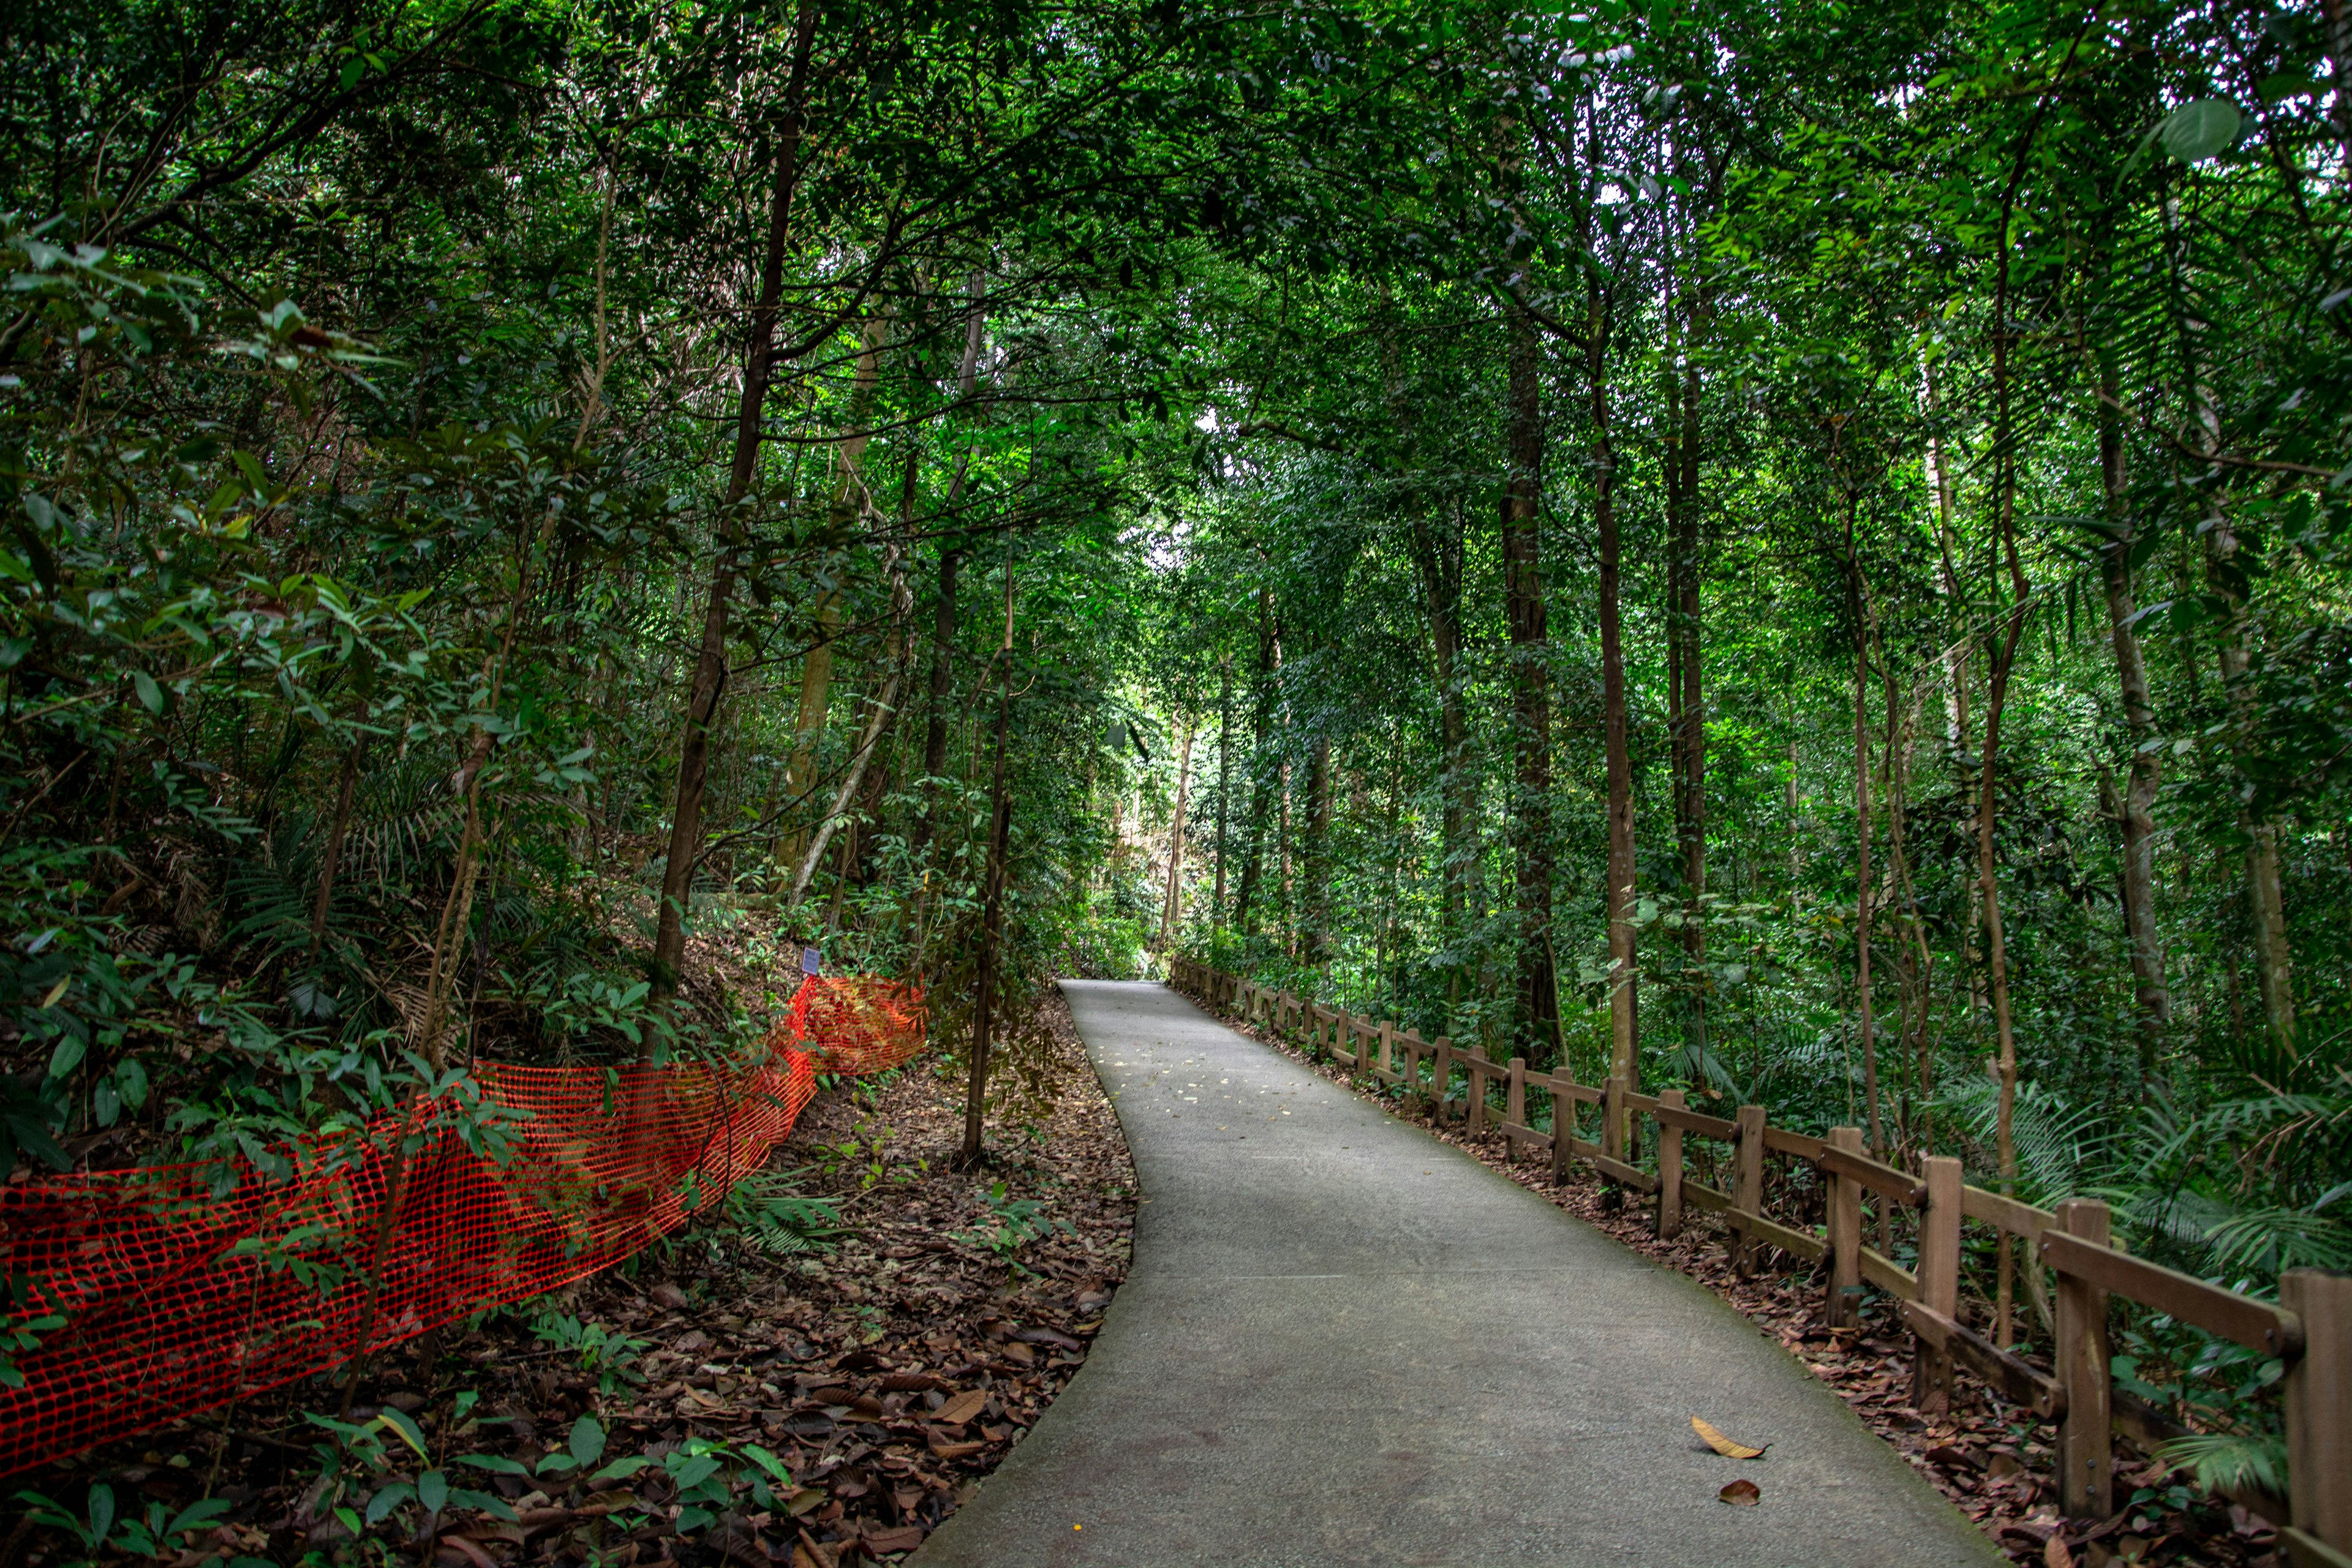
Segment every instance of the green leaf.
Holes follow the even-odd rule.
[[[143,1107],[150,1089],[150,1080],[144,1065],[136,1057],[127,1057],[118,1063],[113,1076],[116,1090],[124,1103],[135,1110]]]
[[[2242,124],[2237,105],[2226,100],[2204,99],[2182,106],[2162,121],[2157,135],[2165,151],[2180,163],[2192,164],[2216,156],[2236,143]]]
[[[572,1426],[568,1444],[571,1453],[580,1468],[586,1468],[594,1465],[605,1451],[606,1440],[604,1429],[592,1415],[583,1415]]]
[[[49,1077],[53,1079],[63,1079],[72,1073],[84,1058],[87,1051],[87,1043],[79,1037],[69,1036],[61,1039],[54,1049],[48,1067]]]
[[[165,699],[163,690],[152,676],[143,670],[134,670],[132,674],[133,685],[141,702],[152,713],[161,714],[163,710]]]
[[[365,1513],[366,1523],[371,1527],[379,1523],[395,1509],[407,1502],[415,1494],[415,1488],[405,1482],[396,1482],[379,1490],[369,1501]]]
[[[429,1513],[439,1514],[448,1502],[449,1486],[445,1471],[435,1469],[423,1472],[416,1484],[418,1501]]]
[[[394,1432],[422,1458],[430,1458],[420,1430],[411,1417],[400,1411],[388,1407],[379,1413],[376,1421],[387,1429]]]
[[[720,1468],[719,1458],[709,1455],[697,1455],[686,1458],[670,1469],[671,1479],[680,1491],[688,1490],[708,1479]]]
[[[509,1474],[528,1479],[531,1478],[532,1471],[518,1461],[507,1457],[483,1454],[466,1454],[458,1457],[450,1463],[480,1469],[496,1474]]]
[[[89,1516],[90,1523],[90,1534],[93,1544],[103,1544],[110,1533],[116,1515],[116,1501],[110,1487],[104,1483],[98,1483],[91,1487],[89,1496]]]

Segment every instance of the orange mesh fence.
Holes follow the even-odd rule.
[[[0,1185],[0,1267],[18,1298],[0,1302],[6,1328],[62,1317],[16,1359],[21,1387],[0,1387],[0,1474],[9,1473],[294,1381],[488,1309],[526,1300],[619,1262],[707,1207],[764,1162],[814,1092],[813,1054],[793,1047],[759,1064],[568,1068],[477,1066],[470,1093],[422,1101],[350,1134],[315,1136],[283,1152],[294,1173],[275,1179],[247,1159],[131,1169]],[[921,1016],[885,1009],[845,1015],[839,1055],[824,1070],[857,1072],[846,1058],[920,1047]],[[831,1013],[816,1007],[813,1045],[830,1048]]]
[[[818,1071],[856,1075],[878,1073],[904,1064],[922,1050],[925,1041],[925,1013],[919,990],[902,983],[864,975],[807,976],[770,1043],[807,1050]]]

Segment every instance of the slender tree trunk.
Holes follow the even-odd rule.
[[[944,776],[958,615],[958,582],[963,550],[952,542],[942,545],[940,559],[924,757],[925,778],[934,781]],[[968,402],[976,394],[978,361],[984,342],[985,319],[981,306],[985,275],[975,270],[968,283],[971,301],[958,381],[959,395]],[[910,834],[910,847],[918,856],[929,847],[936,833],[940,800],[938,783],[926,784],[925,805]],[[960,454],[945,500],[950,512],[959,503],[973,450],[969,445]]]
[[[1320,729],[1311,738],[1308,744],[1307,798],[1301,856],[1306,887],[1300,908],[1304,961],[1319,970],[1327,970],[1333,955],[1328,889],[1330,871],[1329,838],[1333,780],[1330,740]]]
[[[1229,653],[1220,663],[1220,689],[1217,746],[1217,783],[1214,878],[1211,920],[1213,938],[1223,929],[1226,916],[1228,827],[1230,788],[1232,682],[1232,661]]]
[[[1996,1135],[1999,1171],[2004,1191],[2012,1193],[2018,1168],[2012,1125],[2018,1073],[1997,869],[1997,768],[2000,725],[2011,671],[2029,609],[2020,594],[1992,649],[1985,713],[1985,731],[1979,774],[1978,848],[1979,900],[1984,915],[1990,1002],[1996,1030],[1999,1091]],[[2005,1231],[1998,1244],[1997,1340],[2004,1347],[2013,1343],[2014,1256]]]
[[[701,816],[708,778],[709,735],[729,672],[726,642],[730,605],[743,531],[737,510],[753,485],[762,429],[764,398],[771,376],[787,236],[800,160],[803,89],[818,14],[814,0],[803,0],[790,74],[759,290],[748,331],[733,457],[679,754],[653,958],[656,990],[666,996],[677,987],[684,959],[684,924],[701,836]],[[658,1048],[648,1033],[647,1055]]]
[[[783,788],[787,800],[799,801],[814,790],[821,770],[820,749],[827,724],[831,681],[844,594],[837,582],[821,592],[815,610],[816,637],[803,659],[793,750],[786,768]],[[868,416],[878,378],[879,357],[888,331],[888,316],[878,312],[866,322],[850,398],[848,434],[837,449],[835,485],[832,511],[835,530],[845,532],[860,516],[872,510],[861,471],[862,458],[871,437],[863,423]],[[795,825],[786,835],[783,864],[792,865],[804,857],[807,831]],[[846,572],[845,559],[835,569]]]
[[[2296,1013],[2293,992],[2290,951],[2284,921],[2277,825],[2252,807],[2241,808],[2240,822],[2248,840],[2245,871],[2249,914],[2255,953],[2258,994],[2271,1038],[2292,1058],[2296,1048]],[[2221,631],[2219,662],[2240,748],[2252,748],[2259,718],[2250,679],[2253,632],[2233,523],[2223,508],[2210,509],[2205,522],[2209,581],[2228,609]]]
[[[1440,945],[1451,951],[1462,941],[1469,900],[1468,879],[1473,852],[1468,841],[1472,824],[1467,716],[1460,676],[1463,540],[1458,513],[1438,520],[1418,511],[1412,519],[1412,542],[1430,628],[1433,679],[1439,698],[1441,794]],[[1458,962],[1448,968],[1448,1001],[1455,1005],[1461,1001],[1461,969]]]
[[[1612,1031],[1611,1073],[1639,1088],[1636,933],[1633,920],[1636,870],[1625,674],[1620,609],[1621,539],[1613,496],[1614,467],[1606,359],[1609,306],[1597,277],[1589,285],[1587,370],[1593,432],[1592,504],[1599,534],[1599,602],[1603,689],[1607,810],[1607,884],[1605,904],[1610,952],[1609,984]]]
[[[936,830],[940,779],[945,768],[953,671],[953,649],[957,632],[958,590],[961,552],[950,546],[940,552],[930,661],[928,680],[928,704],[923,767],[926,783],[925,808],[913,826],[911,848],[919,855],[929,847]]]
[[[1669,626],[1669,723],[1676,838],[1681,858],[1685,897],[1683,942],[1689,984],[1688,1020],[1691,1045],[1699,1058],[1707,1051],[1707,989],[1705,967],[1706,817],[1705,778],[1706,737],[1702,692],[1703,625],[1699,523],[1699,374],[1695,359],[1687,359],[1679,388],[1669,374],[1668,521],[1671,609]]]
[[[1171,842],[1163,908],[1160,945],[1165,951],[1174,940],[1181,916],[1181,878],[1187,813],[1190,762],[1195,733],[1194,726],[1188,721],[1181,743],[1179,784],[1171,831]]]
[[[328,838],[322,856],[310,931],[309,953],[314,960],[322,948],[342,853],[354,807],[356,785],[367,741],[363,735],[352,740],[345,752],[339,773],[337,796]]]
[[[846,816],[869,762],[896,713],[896,701],[900,675],[895,660],[852,759],[851,765],[797,868],[784,908],[787,912],[799,906],[829,839]]]
[[[1557,1048],[1559,1006],[1551,957],[1554,859],[1551,827],[1548,628],[1539,542],[1543,435],[1536,324],[1526,310],[1515,304],[1506,307],[1508,339],[1508,473],[1501,503],[1501,546],[1512,660],[1513,726],[1517,762],[1514,806],[1518,956],[1517,1027],[1527,1054],[1544,1060]]]
[[[1874,1012],[1872,961],[1872,818],[1869,730],[1866,702],[1870,642],[1860,581],[1862,567],[1856,553],[1855,521],[1858,496],[1849,491],[1845,526],[1846,569],[1850,618],[1854,628],[1855,648],[1853,695],[1857,856],[1856,954],[1857,958],[1857,1037],[1863,1058],[1870,1148],[1874,1156],[1885,1149]]]
[[[2112,349],[2101,350],[2099,437],[2108,535],[2097,552],[2104,581],[2121,699],[2132,751],[2126,784],[2120,801],[2124,911],[2135,979],[2139,1026],[2141,1092],[2148,1092],[2171,1007],[2155,915],[2153,808],[2161,783],[2161,760],[2147,671],[2134,622],[2137,612],[2129,556],[2137,539],[2129,510],[2117,383]]]
[[[1009,553],[1005,564],[1005,629],[999,655],[1003,667],[999,683],[992,788],[991,832],[984,871],[982,941],[977,967],[972,1046],[969,1066],[965,1125],[960,1161],[968,1168],[982,1160],[986,1090],[992,1045],[996,973],[1003,928],[1005,861],[1013,805],[1007,789],[1007,751],[1013,656],[1013,593],[1012,563]]]
[[[1258,658],[1253,712],[1249,823],[1235,910],[1234,927],[1245,942],[1252,931],[1251,916],[1263,878],[1265,843],[1278,780],[1270,745],[1275,676],[1278,664],[1278,645],[1271,591],[1262,586],[1258,592]]]

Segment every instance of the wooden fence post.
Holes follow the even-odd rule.
[[[1766,1122],[1766,1109],[1757,1105],[1742,1105],[1738,1111],[1738,1139],[1735,1152],[1734,1205],[1736,1214],[1753,1218],[1760,1218]],[[1758,1245],[1750,1233],[1735,1228],[1733,1248],[1735,1268],[1741,1277],[1751,1277],[1755,1271]]]
[[[1622,1162],[1629,1159],[1626,1148],[1627,1116],[1624,1097],[1627,1091],[1626,1080],[1613,1073],[1606,1081],[1604,1088],[1602,1141],[1602,1152],[1609,1158]]]
[[[1486,1119],[1486,1076],[1483,1065],[1487,1059],[1481,1054],[1472,1055],[1469,1064],[1469,1086],[1466,1129],[1473,1135],[1484,1131]]]
[[[2287,1543],[2299,1568],[2318,1554],[2294,1539],[2299,1534],[2339,1553],[2352,1557],[2352,1277],[2298,1269],[2284,1273],[2280,1284],[2280,1304],[2301,1319],[2305,1345],[2303,1356],[2289,1363],[2284,1380],[2284,1421],[2288,1439],[2291,1526]]]
[[[2061,1510],[2070,1517],[2104,1519],[2113,1511],[2111,1414],[2107,1290],[2062,1271],[2058,1277],[2054,1322],[2055,1370],[2067,1395],[2066,1410],[2060,1426],[2057,1451]],[[2056,1205],[2056,1228],[2103,1246],[2110,1241],[2110,1215],[2105,1204],[2094,1200],[2072,1199]],[[2040,1267],[2033,1251],[2025,1252],[2025,1267]]]
[[[1392,1073],[1395,1069],[1393,1063],[1393,1047],[1395,1040],[1395,1027],[1393,1020],[1383,1020],[1379,1026],[1379,1044],[1378,1068],[1384,1073]]]
[[[1675,1236],[1681,1223],[1683,1167],[1683,1130],[1660,1118],[1658,1125],[1658,1174],[1660,1183],[1655,1233],[1662,1239]],[[1681,1110],[1685,1107],[1685,1093],[1680,1089],[1665,1089],[1658,1097],[1661,1107]]]
[[[1565,1184],[1578,1127],[1577,1111],[1580,1101],[1556,1086],[1559,1082],[1574,1080],[1564,1062],[1559,1071],[1551,1075],[1555,1086],[1551,1090],[1552,1127],[1551,1180],[1556,1185]]]
[[[1446,1106],[1450,1094],[1453,1066],[1453,1049],[1450,1037],[1440,1036],[1435,1043],[1431,1104],[1432,1125],[1442,1127],[1446,1116]]]
[[[1964,1166],[1958,1158],[1929,1156],[1924,1162],[1928,1201],[1920,1217],[1916,1274],[1922,1305],[1949,1320],[1958,1320],[1958,1292],[1963,1206]],[[1950,1410],[1952,1363],[1948,1350],[1922,1341],[1915,1347],[1912,1404],[1925,1415],[1945,1415]]]
[[[1526,1126],[1526,1066],[1524,1058],[1513,1057],[1509,1062],[1505,1120],[1509,1122]],[[1517,1140],[1506,1137],[1505,1152],[1506,1163],[1515,1163],[1518,1152]]]
[[[1850,1326],[1857,1321],[1860,1291],[1861,1185],[1856,1181],[1832,1174],[1829,1176],[1828,1203],[1828,1229],[1832,1265],[1826,1321],[1831,1327]],[[1864,1137],[1858,1127],[1832,1128],[1826,1140],[1830,1146],[1859,1155],[1864,1152]]]

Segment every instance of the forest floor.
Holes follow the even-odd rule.
[[[369,1498],[417,1468],[395,1443],[381,1467],[334,1440],[310,1413],[337,1414],[340,1383],[317,1379],[16,1478],[9,1483],[77,1507],[94,1482],[109,1485],[126,1520],[158,1501],[173,1512],[208,1494],[232,1509],[164,1562],[411,1562],[449,1568],[519,1568],[525,1563],[776,1563],[826,1568],[908,1552],[1002,1461],[1081,1363],[1130,1255],[1136,1184],[1121,1133],[1057,994],[1049,990],[1028,1042],[1028,1104],[1052,1103],[1045,1120],[989,1127],[990,1164],[970,1174],[951,1168],[962,1129],[961,1093],[929,1058],[886,1078],[821,1092],[769,1163],[770,1178],[838,1218],[806,1227],[807,1250],[779,1252],[727,1218],[678,1233],[622,1268],[374,1361],[347,1416],[356,1426],[386,1408],[408,1414],[457,1486],[496,1491],[511,1519],[455,1500],[419,1528],[414,1505],[393,1511],[356,1543],[335,1503],[362,1514]],[[0,1542],[0,1568],[56,1568],[93,1559],[89,1549],[26,1515]],[[579,1450],[583,1416],[603,1435],[583,1471],[637,1456],[646,1465],[603,1486],[540,1468],[548,1458]],[[513,1461],[506,1474],[452,1462],[463,1451]],[[749,1455],[754,1446],[779,1462],[788,1484]]]
[[[1872,1299],[1855,1327],[1832,1329],[1820,1322],[1823,1281],[1807,1272],[1740,1277],[1732,1267],[1727,1228],[1716,1215],[1691,1213],[1674,1239],[1657,1239],[1653,1216],[1581,1167],[1555,1185],[1546,1161],[1514,1156],[1508,1139],[1450,1125],[1434,1134],[1636,1251],[1705,1285],[1759,1326],[1840,1394],[1858,1415],[2016,1561],[2053,1568],[2105,1568],[2113,1563],[2162,1564],[2167,1568],[2285,1568],[2273,1525],[2237,1504],[2210,1500],[2136,1503],[2101,1521],[2069,1521],[2059,1511],[2053,1464],[2056,1427],[2000,1400],[1962,1369],[1955,1369],[1956,1408],[1947,1416],[1927,1418],[1909,1404],[1912,1363],[1907,1333],[1884,1297]],[[1262,1028],[1223,1017],[1219,1021],[1398,1113],[1399,1091],[1307,1052]],[[2119,1500],[2149,1493],[2181,1495],[2165,1466],[2127,1462],[2118,1451],[2115,1489]]]

